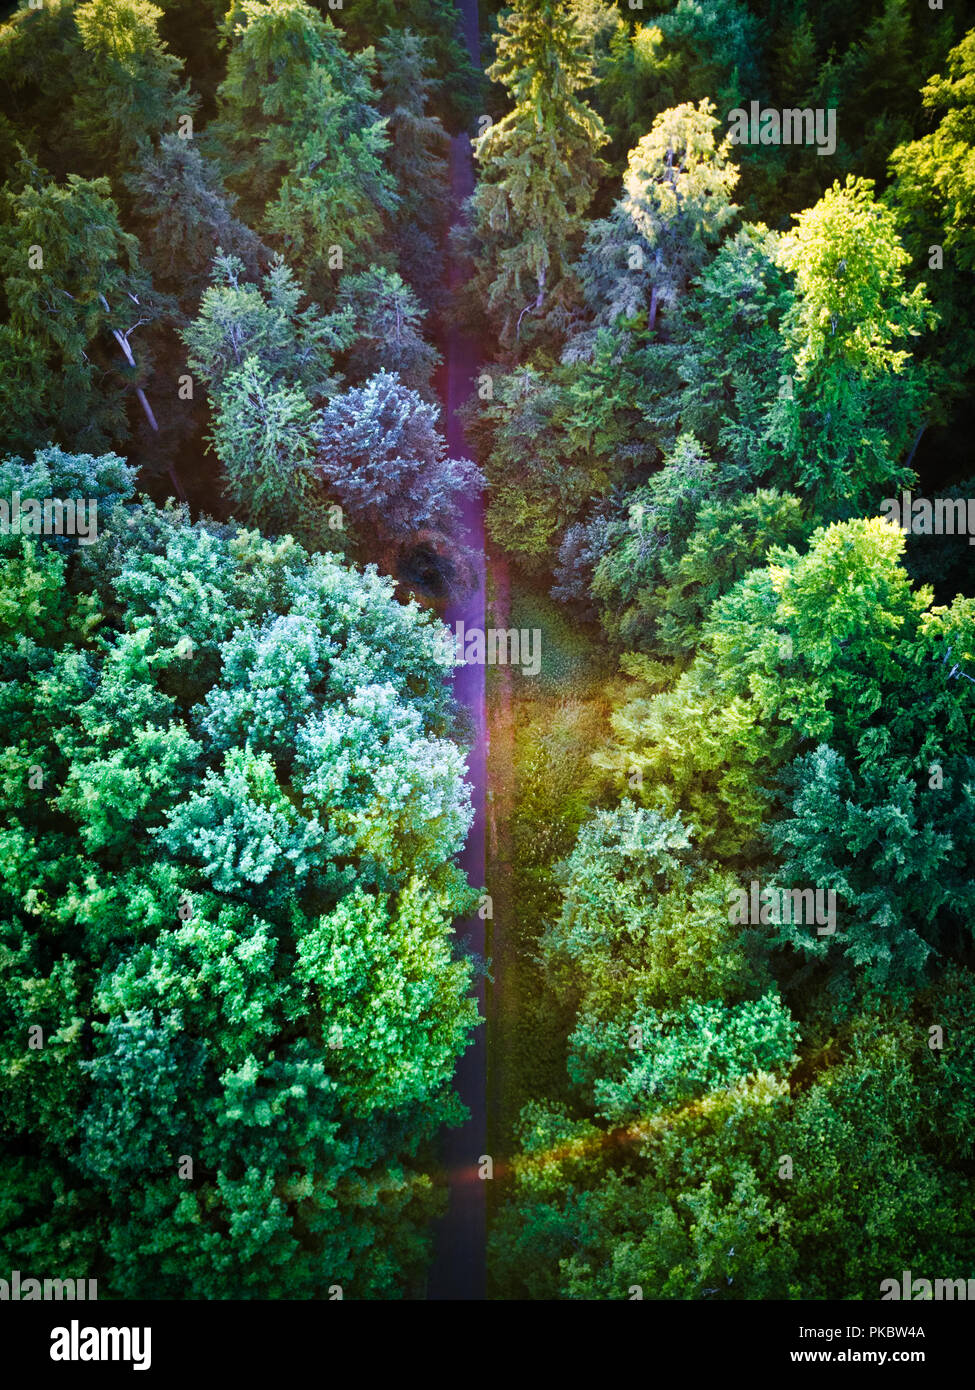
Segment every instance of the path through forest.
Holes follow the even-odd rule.
[[[486,1182],[479,1177],[478,1159],[487,1152],[486,1053],[485,1024],[478,1025],[472,1043],[457,1065],[455,1087],[471,1114],[464,1127],[446,1132],[441,1153],[448,1177],[448,1209],[435,1231],[433,1264],[428,1285],[428,1298],[438,1300],[479,1300],[485,1298]],[[485,819],[487,744],[484,665],[459,666],[454,676],[454,695],[469,712],[475,736],[468,763],[475,817],[460,863],[475,888],[485,883]],[[469,456],[456,409],[471,395],[478,358],[476,343],[453,327],[446,334],[446,436],[450,457]],[[462,498],[462,516],[476,560],[477,588],[467,600],[449,604],[444,619],[453,631],[458,620],[468,629],[485,627],[485,541],[482,499],[475,497]],[[463,202],[473,192],[474,176],[469,134],[463,133],[452,138],[450,156],[452,222],[460,219]],[[463,35],[475,64],[479,64],[477,0],[459,0]],[[485,951],[485,922],[476,916],[457,924],[458,935],[468,948],[482,958]],[[462,266],[450,261],[448,288],[456,290],[463,276]],[[485,981],[479,976],[476,990],[481,1017],[485,1015]]]

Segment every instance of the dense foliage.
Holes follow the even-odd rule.
[[[969,272],[972,41],[956,15],[933,18],[896,0],[860,8],[682,0],[635,14],[592,0],[557,5],[551,35],[573,28],[587,64],[578,97],[553,45],[526,51],[499,132],[517,124],[521,91],[570,92],[544,127],[569,151],[582,100],[608,167],[593,194],[589,162],[578,160],[580,204],[560,223],[578,255],[556,286],[539,281],[528,334],[496,317],[469,426],[489,478],[488,525],[528,593],[547,587],[597,654],[609,646],[621,672],[594,694],[580,682],[572,702],[529,696],[517,728],[514,957],[550,1039],[543,1066],[519,1057],[521,1109],[490,1256],[498,1296],[537,1298],[877,1298],[880,1280],[911,1266],[972,1273],[975,1245],[954,1213],[971,1205],[972,1035],[972,793],[975,752],[973,577],[964,537],[902,534],[884,502],[904,491],[968,502],[970,466],[945,464],[930,436],[961,461],[973,355],[962,284]],[[522,204],[522,173],[489,130],[477,147],[483,169],[472,207],[478,300],[503,284],[518,254],[496,234],[552,244],[543,209]],[[834,108],[836,149],[731,142],[730,111],[748,106]],[[497,78],[512,40],[538,8],[525,1],[499,21]],[[509,314],[528,295],[504,293]]]
[[[442,306],[449,120],[460,120],[477,89],[462,77],[451,4],[398,5],[377,30],[355,5],[339,16],[296,0],[193,5],[132,0],[53,0],[0,26],[0,352],[0,497],[0,657],[5,725],[0,933],[0,1245],[7,1267],[98,1280],[102,1297],[397,1298],[422,1293],[442,1184],[435,1175],[438,1133],[463,1118],[452,1076],[476,1019],[469,962],[454,949],[452,924],[478,901],[455,863],[473,817],[459,716],[448,689],[440,619],[396,586],[399,551],[442,530],[461,547],[456,492],[480,486],[473,463],[447,457],[431,381],[441,357],[428,336]],[[14,499],[73,498],[89,529],[8,523]]]
[[[870,1299],[900,1269],[975,1278],[971,1209],[975,1127],[975,582],[968,531],[974,334],[968,300],[975,255],[975,34],[964,8],[882,0],[515,0],[481,5],[482,74],[450,0],[43,0],[0,23],[0,689],[7,734],[0,756],[0,1251],[10,1267],[99,1279],[103,1297],[422,1297],[439,1191],[436,1136],[464,1118],[452,1080],[477,1014],[451,925],[479,903],[455,862],[473,820],[462,723],[446,682],[441,614],[475,572],[461,519],[486,482],[491,600],[513,628],[545,620],[537,686],[495,672],[490,713],[512,750],[488,802],[500,969],[491,1026],[492,1293],[503,1298]],[[87,499],[89,532],[11,522],[15,500]],[[736,109],[810,114],[804,140],[778,139],[779,121],[742,141]],[[956,502],[957,535],[917,520],[903,494]],[[458,394],[476,465],[447,441]]]
[[[449,740],[450,706],[435,663],[436,621],[392,600],[388,581],[251,531],[189,523],[185,515],[129,501],[131,471],[115,456],[69,456],[55,449],[3,465],[4,481],[26,495],[80,486],[110,514],[96,546],[9,536],[3,545],[4,687],[3,1083],[8,1183],[4,1196],[4,1247],[16,1263],[102,1276],[106,1292],[136,1296],[323,1296],[329,1284],[346,1284],[360,1296],[395,1296],[417,1272],[432,1193],[422,1162],[436,1128],[453,1114],[450,1075],[473,1010],[464,993],[470,967],[451,960],[448,927],[471,895],[451,861],[471,822],[461,749]],[[28,1047],[28,1030],[39,1027],[43,1046]]]

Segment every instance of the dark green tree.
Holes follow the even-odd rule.
[[[0,381],[3,422],[0,431],[8,449],[22,450],[49,439],[68,447],[99,449],[128,437],[127,399],[134,395],[154,426],[153,411],[143,391],[147,368],[145,355],[135,356],[142,333],[157,320],[167,304],[156,293],[141,266],[137,239],[122,229],[107,179],[86,180],[71,174],[63,185],[34,176],[18,191],[4,190],[0,229],[0,279],[8,320],[0,329],[0,344],[8,367]]]
[[[397,273],[377,266],[361,274],[344,277],[339,288],[339,304],[352,310],[356,338],[347,356],[348,368],[357,381],[372,375],[381,369],[396,372],[406,386],[432,400],[431,377],[441,359],[439,353],[424,340],[421,331],[425,314],[412,290]]]
[[[215,255],[219,252],[239,258],[249,278],[254,281],[270,257],[256,235],[234,215],[235,198],[224,190],[218,168],[201,154],[194,144],[175,135],[164,135],[155,148],[145,150],[135,171],[126,181],[132,203],[134,224],[139,235],[143,257],[158,287],[175,295],[186,309],[195,310],[206,287]]]
[[[471,242],[475,272],[466,290],[472,316],[487,315],[505,352],[517,353],[541,327],[547,334],[564,334],[579,293],[572,267],[582,237],[585,217],[605,168],[597,153],[607,139],[601,120],[581,94],[593,81],[592,67],[570,9],[558,0],[524,0],[520,7],[501,15],[496,59],[487,76],[504,85],[514,107],[474,141],[480,179],[471,203]]]
[[[428,113],[431,99],[443,83],[430,75],[434,62],[428,41],[409,30],[390,30],[376,47],[381,89],[380,110],[388,119],[387,131],[389,140],[386,157],[400,199],[393,217],[393,240],[400,272],[427,307],[441,307],[446,297],[444,244],[448,187],[449,136],[438,118]]]
[[[388,230],[386,220],[398,203],[392,176],[384,162],[388,141],[373,85],[375,63],[372,49],[348,55],[336,27],[300,0],[235,0],[224,25],[228,44],[227,74],[219,90],[219,117],[213,136],[220,148],[229,186],[240,195],[245,218],[301,271],[319,298],[328,297],[336,270],[362,268],[374,261]]]

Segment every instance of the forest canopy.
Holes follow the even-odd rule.
[[[435,1224],[466,1183],[489,1234],[465,1225],[466,1256],[491,1299],[868,1300],[901,1268],[975,1278],[971,1209],[975,1131],[975,620],[971,280],[975,256],[975,15],[901,0],[511,0],[21,0],[0,23],[0,745],[0,1249],[10,1266],[98,1280],[106,1298],[409,1299],[436,1296]],[[457,619],[533,639],[538,661],[457,678],[443,653]],[[477,1151],[444,1160],[448,1129]]]

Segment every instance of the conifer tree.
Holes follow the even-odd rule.
[[[397,273],[373,266],[367,272],[343,278],[339,293],[339,305],[350,308],[354,316],[356,339],[348,355],[348,367],[357,379],[372,375],[381,368],[397,372],[405,385],[432,399],[431,377],[441,355],[422,338],[421,328],[425,314],[412,290]]]
[[[0,378],[0,434],[10,447],[23,448],[28,438],[50,440],[75,448],[100,448],[127,438],[126,397],[133,389],[149,416],[152,410],[142,392],[146,366],[144,355],[136,362],[132,335],[152,324],[165,307],[141,266],[137,238],[122,230],[107,179],[86,180],[71,174],[63,185],[45,179],[39,171],[27,169],[28,180],[19,192],[5,189],[0,224],[0,278],[10,321],[0,327],[0,346],[9,366]]]
[[[558,0],[523,0],[519,7],[501,16],[496,60],[487,74],[505,87],[515,106],[476,140],[474,149],[481,176],[471,204],[475,273],[468,292],[475,312],[486,313],[497,330],[502,347],[511,352],[525,343],[533,326],[542,325],[548,333],[564,333],[579,292],[571,269],[583,233],[583,221],[605,168],[597,153],[607,138],[601,119],[580,94],[593,83],[592,63],[570,10]]]
[[[596,323],[613,326],[620,316],[629,320],[645,313],[647,329],[656,329],[658,312],[668,313],[676,306],[693,276],[697,275],[738,212],[730,197],[739,177],[727,138],[716,140],[717,121],[712,103],[703,98],[698,107],[689,102],[660,113],[649,132],[630,153],[622,193],[609,218],[591,224],[579,270]]]
[[[924,418],[928,392],[924,369],[912,360],[910,341],[935,322],[923,283],[906,288],[904,269],[910,259],[899,238],[893,213],[874,199],[872,181],[848,177],[844,185],[837,181],[816,205],[798,216],[796,229],[783,247],[785,263],[795,278],[796,299],[782,322],[782,335],[790,356],[784,386],[769,412],[768,444],[776,461],[776,476],[785,486],[813,490],[821,515],[846,517],[865,507],[878,508],[883,497],[912,478],[905,460],[908,445]]]
[[[300,0],[235,0],[224,25],[230,47],[226,76],[218,91],[219,115],[213,134],[221,149],[228,185],[239,194],[246,220],[273,241],[304,274],[317,298],[327,298],[336,270],[367,266],[373,259],[397,200],[391,174],[382,161],[388,144],[372,81],[375,65],[371,48],[352,56],[345,51],[339,30]]]
[[[183,63],[169,52],[157,33],[163,10],[145,0],[88,0],[74,12],[85,56],[80,69],[81,85],[74,105],[73,124],[81,143],[90,156],[98,156],[100,170],[107,155],[122,169],[131,167],[141,146],[166,133],[177,133],[181,119],[192,118],[199,102],[185,84],[179,85]]]
[[[211,274],[212,283],[204,294],[196,317],[181,334],[188,351],[188,365],[202,378],[212,396],[219,396],[228,375],[242,367],[248,357],[256,357],[275,384],[300,385],[314,401],[332,394],[339,383],[332,369],[336,354],[349,346],[354,337],[353,314],[347,307],[326,316],[313,303],[300,307],[306,298],[292,271],[278,256],[258,284],[248,281],[244,264],[235,256],[222,254],[215,257]]]
[[[430,102],[441,83],[429,75],[433,65],[428,42],[410,30],[390,30],[377,46],[381,89],[380,111],[388,118],[386,162],[394,177],[399,202],[393,217],[393,239],[400,272],[428,307],[442,303],[445,297],[443,248],[448,190],[449,136],[438,118],[428,113]]]
[[[397,374],[381,371],[364,384],[336,396],[320,416],[315,470],[365,533],[376,539],[384,569],[392,570],[394,553],[425,531],[443,533],[456,531],[460,495],[482,486],[481,473],[470,460],[448,458],[446,443],[438,429],[439,409],[400,382]]]
[[[69,173],[93,176],[128,172],[142,147],[168,133],[192,133],[192,120],[200,101],[183,79],[184,61],[169,50],[158,31],[164,11],[147,0],[90,0],[80,5],[71,0],[46,0],[41,7],[20,10],[0,31],[0,103],[10,115],[10,135],[6,153],[0,137],[0,158],[5,153],[12,167],[18,141],[60,181]]]
[[[314,545],[316,530],[325,538],[324,517],[315,529],[315,483],[309,468],[314,453],[315,410],[301,387],[274,383],[257,358],[248,356],[241,367],[226,378],[215,401],[216,412],[210,442],[223,467],[235,513],[265,531],[278,534],[285,531]]]
[[[139,234],[143,257],[159,287],[175,294],[183,305],[195,309],[207,284],[212,262],[218,250],[240,258],[249,277],[255,278],[270,256],[254,232],[234,215],[235,197],[224,188],[217,165],[202,155],[195,144],[171,133],[162,137],[155,148],[146,148],[135,171],[126,180],[133,208],[133,221]]]

